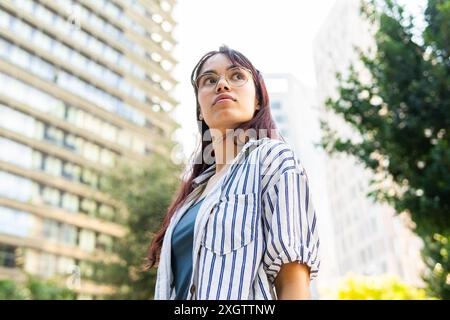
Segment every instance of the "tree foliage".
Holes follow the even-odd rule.
[[[76,293],[68,288],[64,287],[58,279],[49,279],[45,280],[35,276],[27,275],[25,282],[18,282],[9,279],[5,280],[0,280],[0,300],[71,300],[76,298]]]
[[[102,283],[113,285],[117,289],[115,294],[105,297],[115,299],[133,299],[144,300],[153,298],[156,275],[155,269],[144,271],[145,260],[153,232],[157,231],[161,225],[163,217],[180,182],[181,167],[175,164],[168,158],[158,155],[154,155],[147,164],[137,167],[132,167],[126,164],[122,165],[107,178],[107,182],[104,188],[113,198],[118,200],[125,205],[127,214],[123,221],[128,233],[122,238],[116,240],[114,247],[114,253],[118,258],[120,262],[98,262],[93,264],[94,270],[92,280]]]
[[[407,211],[416,225],[415,231],[424,241],[423,257],[428,269],[424,276],[431,293],[446,299],[450,298],[450,284],[448,254],[448,244],[450,236],[450,143],[448,132],[450,125],[450,30],[450,0],[429,0],[425,12],[426,27],[418,37],[413,18],[407,15],[402,7],[393,0],[367,2],[362,11],[364,17],[373,22],[377,30],[375,35],[376,49],[374,56],[359,51],[360,60],[371,77],[370,81],[362,82],[357,67],[351,66],[348,78],[338,74],[338,99],[329,98],[326,102],[327,109],[344,119],[362,139],[357,140],[341,136],[324,120],[321,124],[324,134],[322,145],[330,154],[342,152],[351,155],[376,174],[371,182],[372,190],[368,195],[379,201],[389,203],[398,213]]]

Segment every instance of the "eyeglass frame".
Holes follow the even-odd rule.
[[[222,74],[220,75],[214,72],[206,72],[197,76],[193,83],[193,84],[197,90],[199,90],[199,86],[197,85],[198,81],[198,79],[206,74],[214,74],[219,76],[219,77],[216,83],[213,88],[215,89],[217,86],[217,85],[222,77],[223,76],[228,84],[231,86],[235,87],[239,87],[243,86],[247,83],[249,79],[247,79],[247,81],[241,85],[237,86],[232,85],[229,83],[227,77]],[[251,78],[254,79],[253,72],[249,69],[245,67],[239,66],[235,66],[235,67],[229,69],[227,72],[234,69],[242,69],[248,72],[249,73]]]

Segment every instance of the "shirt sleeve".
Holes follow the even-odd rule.
[[[270,281],[274,281],[282,265],[286,263],[295,262],[303,263],[309,267],[311,281],[316,277],[320,266],[319,251],[319,240],[316,213],[312,201],[312,195],[305,170],[289,146],[283,143],[276,147],[267,160],[271,164],[266,166],[265,172],[266,188],[262,195],[262,200],[266,250],[263,257],[263,261],[266,272]]]

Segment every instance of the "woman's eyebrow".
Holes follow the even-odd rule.
[[[202,73],[203,74],[208,73],[212,73],[216,74],[218,73],[214,70],[207,70]],[[226,70],[228,70],[235,67],[239,67],[239,66],[235,64],[231,64],[233,65],[228,66]]]

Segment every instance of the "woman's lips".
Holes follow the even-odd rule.
[[[219,99],[215,104],[216,104],[229,100],[229,101],[233,101],[233,99],[227,98],[221,98],[223,99]]]

